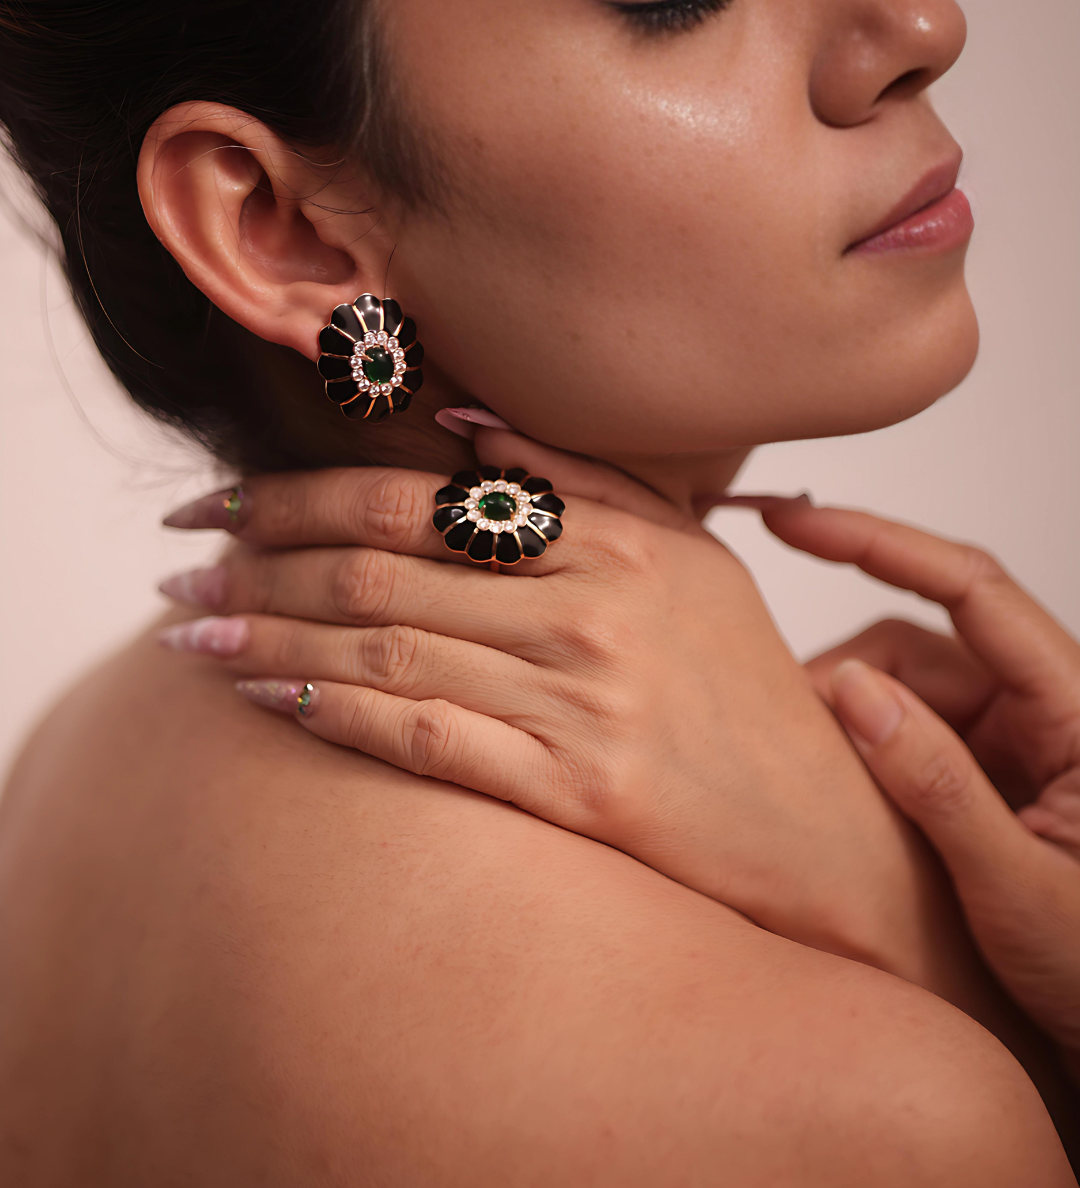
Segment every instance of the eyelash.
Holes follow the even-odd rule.
[[[732,0],[648,0],[644,3],[633,3],[609,0],[610,6],[646,33],[659,33],[685,31],[701,23],[708,17],[728,7]]]

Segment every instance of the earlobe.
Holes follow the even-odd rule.
[[[313,360],[319,356],[318,335],[331,309],[381,280],[390,250],[372,230],[374,220],[356,193],[342,193],[348,186],[278,138],[270,129],[236,110],[212,103],[189,103],[170,110],[154,124],[143,143],[137,178],[144,211],[154,232],[198,288],[229,317],[266,340],[294,348]]]

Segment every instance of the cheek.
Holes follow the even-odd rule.
[[[416,219],[403,230],[394,270],[424,328],[426,347],[459,385],[524,432],[559,446],[594,454],[694,452],[878,427],[918,410],[956,381],[956,333],[941,328],[962,321],[966,297],[948,277],[902,278],[860,274],[846,265],[843,178],[807,106],[803,68],[781,56],[776,38],[732,37],[729,62],[702,36],[697,58],[673,58],[647,78],[582,42],[543,47],[544,31],[536,30],[532,56],[506,59],[478,85],[443,70],[422,101],[436,111],[438,88],[460,97],[440,134],[460,188],[447,217]]]
[[[411,280],[438,331],[426,341],[462,385],[525,432],[563,446],[591,452],[636,452],[665,435],[663,448],[684,449],[704,430],[715,436],[704,448],[727,446],[734,418],[724,412],[727,393],[776,386],[768,339],[787,338],[808,307],[807,277],[820,276],[819,258],[824,250],[805,196],[807,171],[791,169],[791,154],[763,152],[753,146],[791,144],[776,124],[737,97],[700,126],[687,111],[627,102],[563,135],[541,127],[525,144],[503,145],[495,161],[477,160],[470,171],[474,182],[449,220],[415,227],[407,246]]]

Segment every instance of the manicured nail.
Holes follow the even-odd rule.
[[[247,620],[240,618],[218,617],[208,617],[171,626],[157,636],[159,644],[176,651],[211,655],[226,658],[238,655],[247,647],[250,639],[250,629]]]
[[[513,427],[491,411],[481,408],[457,407],[459,408],[444,408],[437,411],[435,415],[436,422],[450,431],[469,440],[473,439],[476,427],[484,427],[509,430]]]
[[[226,576],[224,566],[217,566],[212,568],[198,568],[172,576],[161,583],[159,589],[164,595],[182,602],[214,609],[224,601]]]
[[[855,659],[849,659],[842,662],[832,674],[832,684],[836,712],[856,742],[861,740],[873,747],[881,746],[893,736],[902,721],[904,709],[887,685],[882,675],[863,662]]]
[[[785,496],[765,494],[750,494],[724,495],[716,498],[716,506],[744,507],[764,511],[797,505],[814,506],[811,495],[805,491],[793,496]]]
[[[254,703],[285,713],[296,713],[303,717],[310,717],[317,710],[319,702],[319,690],[308,681],[261,679],[257,680],[242,680],[236,683],[236,690]]]
[[[237,525],[245,496],[242,487],[238,486],[205,496],[174,511],[163,520],[163,525],[184,529],[234,529]]]

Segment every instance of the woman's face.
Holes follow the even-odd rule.
[[[396,0],[384,7],[388,54],[414,120],[445,161],[450,190],[443,212],[408,212],[397,226],[388,288],[419,321],[429,354],[457,384],[524,432],[563,447],[608,457],[699,453],[775,440],[866,431],[913,415],[955,385],[974,362],[978,334],[962,272],[971,218],[958,192],[861,250],[854,246],[951,191],[961,153],[925,98],[925,87],[953,64],[964,42],[965,20],[952,0],[678,0],[666,4],[593,0]]]

